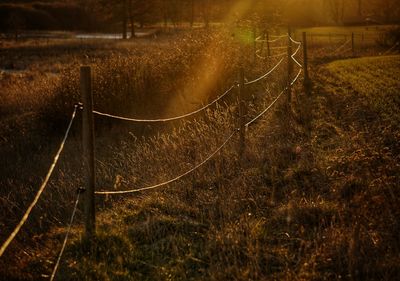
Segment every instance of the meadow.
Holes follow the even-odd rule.
[[[294,86],[292,105],[288,106],[286,97],[279,100],[274,110],[247,131],[244,159],[238,159],[238,140],[237,136],[206,164],[182,180],[157,190],[126,196],[98,196],[97,240],[89,247],[82,238],[82,217],[80,204],[70,241],[57,276],[57,280],[312,280],[331,279],[392,280],[399,276],[398,259],[398,199],[396,185],[399,181],[399,122],[398,117],[399,55],[332,61],[338,58],[360,57],[387,52],[388,46],[377,46],[377,40],[370,40],[367,48],[358,48],[356,54],[346,50],[330,55],[335,48],[327,39],[326,45],[310,46],[312,88],[306,89],[299,83]],[[106,113],[143,118],[160,118],[183,114],[210,102],[238,81],[238,68],[243,65],[246,78],[258,77],[276,64],[279,58],[253,60],[252,33],[217,29],[210,32],[198,30],[152,39],[142,39],[131,42],[76,42],[67,40],[56,43],[5,45],[1,54],[2,68],[11,69],[1,73],[1,171],[1,240],[5,239],[32,198],[46,171],[63,133],[75,103],[79,101],[79,65],[92,65],[95,108]],[[238,124],[237,90],[195,118],[168,124],[142,125],[96,117],[96,184],[99,190],[124,190],[163,182],[189,169],[221,145]],[[77,119],[56,172],[27,224],[0,261],[0,275],[5,280],[34,280],[47,279],[58,253],[78,187],[83,185],[80,118]],[[255,116],[274,100],[286,83],[284,62],[267,80],[246,88],[247,120]],[[287,42],[277,42],[279,48]],[[387,220],[381,220],[381,211]]]

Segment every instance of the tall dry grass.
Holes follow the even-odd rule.
[[[2,203],[1,234],[3,240],[10,232],[33,197],[45,174],[60,141],[74,104],[79,101],[79,63],[91,64],[93,73],[93,90],[96,109],[119,115],[150,118],[182,114],[210,101],[230,87],[237,79],[237,69],[240,62],[246,65],[248,77],[254,77],[266,71],[275,61],[253,65],[248,61],[240,61],[245,50],[250,60],[251,49],[246,50],[228,34],[221,32],[211,32],[196,31],[177,38],[153,42],[147,41],[131,45],[125,44],[102,48],[96,45],[80,54],[79,47],[57,47],[47,54],[47,48],[34,48],[25,54],[28,72],[5,74],[4,85],[1,129],[3,133],[1,155],[5,160],[1,168],[2,180],[1,199]],[[206,112],[188,120],[167,125],[146,126],[96,118],[96,172],[98,188],[119,188],[144,185],[163,181],[185,171],[195,163],[207,156],[211,149],[217,147],[236,124],[236,91],[233,91],[226,99]],[[5,274],[9,274],[16,267],[26,268],[20,273],[25,279],[35,275],[26,265],[38,249],[42,249],[43,256],[53,251],[42,240],[44,234],[52,228],[63,225],[70,211],[76,188],[83,185],[82,175],[80,137],[80,118],[79,113],[65,149],[50,183],[26,225],[6,253]],[[220,181],[226,171],[235,172],[230,168],[234,163],[235,155],[233,151],[217,163],[212,161],[196,173],[201,175],[199,184]],[[32,56],[37,51],[40,57],[60,57],[56,75],[45,72],[46,76],[38,75]],[[203,84],[207,70],[216,73],[212,79],[208,78],[207,92],[203,92],[195,101],[191,99],[191,92]],[[248,99],[255,103],[250,109],[250,113],[260,110],[264,104],[257,106],[256,99],[262,100],[261,94],[255,89],[248,93]],[[264,83],[264,88],[273,93],[277,85]],[[217,176],[208,176],[210,167],[218,169]],[[99,200],[99,206],[107,207],[111,201]],[[198,65],[208,66],[203,72],[196,69]],[[66,67],[59,65],[68,60]],[[28,255],[20,257],[24,250]],[[28,237],[35,238],[26,242]]]

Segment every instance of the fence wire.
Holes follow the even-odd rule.
[[[295,84],[300,76],[301,72],[302,74],[302,69],[299,69],[298,73],[297,74],[290,84],[292,86]]]
[[[303,66],[303,65],[297,61],[293,56],[292,59],[301,69]]]
[[[248,85],[253,84],[258,82],[259,81],[264,79],[274,72],[281,63],[283,62],[284,58],[282,58],[273,68],[263,75],[251,81],[246,82],[243,84]]]
[[[44,190],[47,185],[62,152],[70,131],[79,105],[75,105],[71,118],[63,139],[47,174],[36,195],[34,199],[26,211],[21,220],[7,239],[3,244],[0,249],[0,257],[1,257],[9,245],[13,240],[27,220],[32,210],[37,203]]]
[[[398,42],[395,43],[395,44],[382,54],[382,55],[386,55],[390,53],[398,46],[399,46],[400,43]]]
[[[287,49],[287,46],[278,46],[276,47],[271,47],[268,49],[273,50],[278,50]]]
[[[135,189],[120,191],[99,191],[95,192],[95,194],[100,195],[108,195],[123,194],[127,194],[139,192],[149,190],[155,189],[169,184],[177,181],[186,176],[190,174],[202,166],[206,163],[218,153],[232,138],[237,131],[234,131],[223,143],[223,144],[207,157],[200,163],[195,166],[191,169],[184,173],[170,180],[151,186]]]
[[[256,56],[261,59],[265,59],[263,60],[270,58],[281,58],[283,56],[287,55],[287,52],[280,53],[276,55],[266,56],[262,56],[258,54],[262,51],[261,50],[257,50],[256,52]]]
[[[77,193],[77,197],[75,202],[74,207],[69,223],[66,235],[65,236],[62,246],[62,247],[57,258],[57,260],[52,272],[50,279],[50,281],[53,281],[55,277],[57,271],[63,254],[68,240],[71,229],[75,216],[77,210],[81,192],[82,190],[79,189]]]
[[[299,45],[298,45],[297,49],[295,51],[291,56],[292,58],[297,55],[297,54],[301,48],[301,44]]]
[[[298,45],[297,49],[295,51],[291,56],[291,59],[301,68],[303,67],[301,63],[297,61],[297,59],[295,57],[301,48],[302,45]]]
[[[239,129],[234,130],[229,136],[223,143],[220,147],[207,157],[200,163],[191,169],[184,173],[174,178],[164,182],[154,185],[146,187],[135,189],[126,190],[120,191],[96,191],[95,194],[100,195],[108,195],[125,194],[129,194],[149,190],[155,189],[169,184],[177,181],[186,176],[190,174],[202,166],[206,163],[220,151],[221,151],[224,146],[231,140],[234,135]],[[245,124],[245,127],[249,127],[251,125],[259,119],[273,107],[276,102],[277,102],[287,89],[287,86],[274,100],[269,106],[254,118],[250,121]],[[290,85],[293,85],[298,79],[303,69],[300,69],[295,78],[291,81]]]
[[[283,35],[269,35],[269,37],[274,38],[279,38],[277,39],[284,38],[285,38],[289,35],[285,34]]]
[[[216,103],[224,97],[234,89],[237,85],[232,85],[227,91],[210,103],[192,112],[182,115],[174,117],[167,118],[153,119],[142,119],[132,118],[114,115],[97,111],[93,111],[94,114],[101,116],[120,120],[141,123],[139,122],[148,123],[160,123],[165,122],[174,121],[186,118],[196,114],[210,107],[214,104]]]
[[[349,39],[346,41],[341,45],[333,51],[326,56],[329,56],[334,55],[341,51],[341,50],[351,42],[351,39]]]
[[[263,111],[250,121],[245,124],[245,127],[248,127],[253,124],[265,114],[270,110],[273,106],[280,98],[285,92],[288,88],[287,86],[285,89],[281,91],[278,95],[267,108],[263,110]],[[302,69],[300,69],[297,74],[295,78],[291,81],[290,85],[293,86],[297,81],[300,76]]]
[[[269,40],[265,39],[261,39],[264,37],[262,36],[257,37],[255,41],[257,42],[261,42],[274,43],[286,37],[287,37],[287,35],[283,35],[279,36],[269,35],[269,37],[273,38],[277,38],[275,39]]]
[[[248,127],[254,123],[270,110],[273,106],[279,99],[284,93],[287,89],[286,87],[285,89],[281,91],[281,92],[268,107],[259,114],[254,118],[250,121],[245,124],[245,127]]]
[[[299,45],[302,43],[299,41],[294,40],[290,35],[289,37],[290,41],[291,41],[295,44]]]

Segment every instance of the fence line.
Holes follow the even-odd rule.
[[[256,56],[260,59],[264,59],[264,60],[268,58],[260,55],[259,56],[259,52],[256,52]],[[258,51],[259,51],[259,50],[258,49]]]
[[[1,257],[9,245],[13,240],[27,220],[32,210],[37,203],[44,190],[47,185],[62,152],[70,131],[79,105],[75,105],[71,118],[63,139],[51,165],[49,170],[34,199],[26,211],[21,220],[7,239],[3,244],[0,249],[0,257]]]
[[[67,140],[75,118],[77,113],[77,109],[81,108],[81,104],[76,104],[63,139],[56,154],[48,172],[33,201],[29,206],[21,220],[8,238],[0,248],[0,257],[1,257],[27,220],[33,208],[34,208],[47,185],[52,174],[57,164],[64,147]],[[124,194],[134,193],[142,191],[155,189],[177,181],[186,176],[192,173],[204,165],[226,146],[236,133],[243,129],[235,129],[223,142],[216,150],[199,163],[186,172],[167,181],[154,185],[141,188],[121,191],[98,191],[94,194],[101,195]],[[208,108],[219,101],[239,85],[235,83],[226,91],[220,96],[208,104],[192,112],[179,116],[167,118],[153,119],[143,119],[129,118],[105,113],[93,110],[92,113],[97,115],[126,121],[139,122],[164,122],[177,120],[189,117],[202,111]],[[75,217],[79,202],[82,189],[79,189],[63,243],[51,275],[50,280],[54,280],[57,271],[68,240],[73,222]],[[244,128],[247,128],[253,124],[271,109],[289,87],[293,85],[298,79],[303,69],[300,69],[296,76],[286,88],[280,92],[276,98],[260,113],[254,118],[245,124]],[[241,84],[244,85],[250,85],[258,82],[266,78],[272,73],[281,65],[285,58],[281,58],[279,62],[271,68],[268,72],[253,80]],[[294,57],[301,48],[301,42],[295,40],[289,36],[290,41],[299,45],[295,52],[289,56],[301,68],[303,67]],[[288,37],[288,35],[270,36],[277,39],[272,40],[260,40],[261,37],[256,38],[254,42],[265,42],[272,43],[284,38]],[[283,56],[287,52],[273,56],[267,56],[270,58]],[[270,49],[282,49],[286,48],[285,46],[279,47],[268,48]],[[259,56],[260,50],[256,50],[255,55]]]
[[[263,60],[270,58],[279,58],[283,56],[287,55],[287,52],[280,53],[276,55],[273,55],[265,57],[258,54],[263,50],[259,49],[256,52],[256,56],[261,59],[265,59]]]
[[[120,120],[134,122],[145,122],[149,123],[162,122],[176,121],[177,120],[186,118],[196,114],[208,108],[220,100],[229,93],[232,89],[236,87],[236,85],[232,85],[227,91],[210,103],[192,112],[182,115],[174,117],[167,118],[153,119],[142,119],[132,118],[115,115],[109,114],[94,110],[93,113],[100,116],[107,117]],[[282,58],[272,69],[263,75],[249,82],[246,82],[245,85],[249,85],[257,82],[265,78],[275,71],[278,66],[283,62],[284,58]]]
[[[83,190],[82,189],[78,189],[77,193],[77,197],[75,201],[74,207],[72,213],[68,226],[67,232],[64,239],[62,246],[62,247],[57,258],[57,260],[52,272],[50,279],[50,281],[53,281],[61,260],[63,254],[66,246],[71,229],[75,216],[77,210],[80,197],[80,193],[81,194]]]
[[[302,74],[302,69],[300,69],[294,79],[290,84],[292,87],[294,85],[300,76],[301,72]]]
[[[180,179],[190,174],[202,166],[206,163],[214,156],[230,141],[237,131],[236,129],[223,143],[220,147],[219,147],[211,154],[207,157],[200,163],[195,166],[186,172],[170,180],[151,186],[135,189],[120,191],[98,191],[94,194],[103,195],[127,194],[148,190],[155,189],[169,184],[179,180]]]
[[[332,52],[327,55],[329,56],[337,54],[340,50],[341,50],[347,45],[351,42],[351,39],[349,39],[346,41],[341,45],[333,51]]]
[[[269,40],[265,39],[260,39],[264,37],[262,36],[260,36],[255,39],[256,42],[261,42],[274,43],[286,37],[287,37],[287,35],[283,35],[279,36],[269,35],[269,37],[276,38],[276,39]]]
[[[286,88],[279,93],[279,94],[268,107],[259,114],[254,118],[250,121],[245,124],[245,127],[248,127],[258,120],[260,118],[271,109],[274,104],[276,103],[286,90],[288,88]]]
[[[301,48],[301,44],[299,45],[298,45],[297,49],[295,51],[291,56],[292,58],[297,55],[297,54]]]
[[[294,40],[291,36],[289,36],[290,42],[291,40],[294,44],[301,45],[301,42],[299,41]]]
[[[73,124],[79,105],[75,105],[73,112],[63,139],[43,182],[42,183],[32,202],[24,214],[21,220],[7,239],[0,248],[0,257],[1,257],[27,220],[47,185],[52,174],[57,164],[63,150]],[[293,54],[288,54],[289,62],[291,58],[300,68],[294,79],[288,84],[266,108],[255,117],[245,124],[245,128],[248,128],[273,108],[276,103],[289,88],[294,85],[301,75],[303,66],[295,58],[302,46],[302,42],[294,40],[290,35],[284,35],[276,36],[272,35],[268,37],[277,38],[272,40],[262,39],[262,36],[255,38],[255,42],[266,42],[271,43],[276,42],[284,38],[288,37],[291,42],[298,45],[298,47]],[[167,181],[151,186],[135,189],[120,191],[98,191],[94,194],[101,195],[126,194],[155,189],[177,181],[195,171],[205,164],[222,150],[240,129],[235,129],[223,142],[216,150],[199,163],[186,172]],[[164,122],[177,120],[189,117],[202,111],[208,108],[219,101],[239,85],[235,83],[226,91],[220,96],[208,104],[192,112],[180,116],[158,119],[142,119],[130,118],[104,113],[97,111],[91,111],[97,115],[126,121],[139,122]],[[82,189],[79,189],[77,195],[64,240],[51,275],[50,280],[54,280],[57,271],[68,240],[73,222],[75,217],[79,202]],[[354,34],[352,34],[352,38],[347,40],[341,45],[328,55],[333,55],[341,51],[346,52],[350,50],[354,50]],[[267,77],[276,70],[285,58],[281,58],[279,62],[266,73],[259,77],[251,81],[244,83],[244,85],[250,85],[258,82]],[[400,44],[397,41],[393,46],[388,49],[383,55],[388,54]],[[262,50],[255,50],[255,55],[260,58],[265,59],[267,58],[260,55]],[[288,48],[285,46],[273,47],[267,49],[271,50]],[[286,52],[273,56],[268,56],[268,58],[280,57],[287,54]],[[342,50],[352,41],[352,48]]]
[[[382,54],[383,55],[387,55],[388,54],[396,48],[397,45],[398,47],[400,43],[398,42],[395,43],[395,44]]]
[[[220,147],[207,157],[200,163],[191,169],[184,173],[172,179],[152,186],[135,189],[119,191],[96,191],[95,194],[100,195],[128,194],[133,193],[154,189],[164,186],[179,180],[180,179],[193,172],[205,164],[223,148],[235,134],[239,129],[234,130],[229,136],[223,143]],[[279,99],[288,88],[287,86],[285,89],[280,92],[278,96],[274,99],[270,105],[253,119],[245,124],[245,127],[248,127],[255,122],[271,109],[273,106]],[[303,69],[300,69],[295,78],[291,81],[290,86],[294,85],[298,79]]]
[[[285,38],[289,35],[285,34],[283,35],[269,35],[269,37],[274,38]]]
[[[260,81],[261,80],[265,79],[267,77],[276,70],[277,67],[283,62],[284,58],[282,58],[273,68],[263,75],[251,81],[243,83],[246,85],[248,85],[256,83]]]
[[[301,69],[303,66],[303,65],[297,61],[293,56],[292,59]]]
[[[173,121],[186,118],[196,114],[208,108],[220,100],[233,90],[237,85],[232,85],[227,91],[210,103],[192,112],[182,115],[174,117],[167,118],[153,119],[140,119],[124,117],[110,114],[104,113],[97,111],[94,110],[93,113],[97,115],[111,118],[125,121],[136,122],[145,122],[149,123],[166,122]]]
[[[276,47],[271,47],[268,49],[272,50],[276,50],[287,49],[287,46],[278,46]]]
[[[169,184],[179,180],[180,179],[193,172],[206,163],[222,149],[226,145],[236,132],[238,129],[227,138],[219,148],[207,157],[200,163],[191,169],[184,173],[170,180],[154,185],[146,187],[135,189],[126,190],[120,191],[96,191],[95,194],[100,195],[128,194],[148,190],[155,189]],[[245,127],[248,127],[260,118],[273,107],[273,106],[279,99],[287,89],[287,86],[274,100],[269,106],[258,115],[250,121],[245,124]],[[283,62],[284,58],[282,58],[273,68],[263,75],[251,81],[244,83],[244,85],[250,85],[256,83],[265,78],[276,70],[277,67]],[[300,49],[301,44],[297,49],[291,56],[292,60],[293,58],[299,66],[302,67],[294,58]],[[289,84],[292,85],[298,80],[302,70],[300,69],[293,81]],[[121,117],[115,116],[107,114],[102,114],[100,115],[121,119]],[[133,121],[129,118],[122,117],[124,120]],[[161,122],[169,119],[160,119]],[[233,85],[227,92],[233,89]],[[94,111],[92,112],[98,114],[100,113]],[[139,119],[132,119],[135,121]],[[285,35],[281,37],[286,37]]]
[[[289,87],[285,87],[272,102],[270,105],[254,118],[250,121],[245,124],[245,127],[248,127],[254,123],[271,109],[272,107],[280,98],[285,92],[288,88]],[[299,77],[302,71],[302,69],[300,69],[295,78],[291,81],[290,85],[292,86],[295,84]]]
[[[297,61],[297,59],[295,57],[301,48],[302,45],[298,45],[298,47],[295,51],[291,56],[291,59],[301,68],[303,67],[301,63]]]

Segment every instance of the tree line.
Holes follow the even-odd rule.
[[[39,2],[26,0],[2,0],[0,7],[0,30],[20,28],[25,29],[53,29],[122,32],[125,39],[129,33],[134,37],[136,28],[147,25],[168,26],[178,26],[185,23],[191,26],[198,24],[208,27],[211,22],[224,22],[227,18],[237,20],[246,19],[261,25],[276,24],[288,24],[304,26],[335,24],[342,24],[389,23],[398,22],[400,18],[400,9],[399,0],[67,0],[49,1],[43,0]]]
[[[133,37],[135,33],[135,25],[142,27],[147,24],[161,23],[165,25],[170,24],[176,26],[183,22],[189,23],[192,27],[195,22],[201,23],[207,28],[211,21],[221,22],[230,13],[239,17],[270,23],[304,25],[343,24],[366,23],[370,22],[377,23],[397,22],[400,18],[400,9],[399,0],[79,0],[80,3],[112,23],[122,25],[122,31],[125,36],[129,27]],[[235,11],[234,7],[241,8],[240,2],[246,2],[246,11]]]

